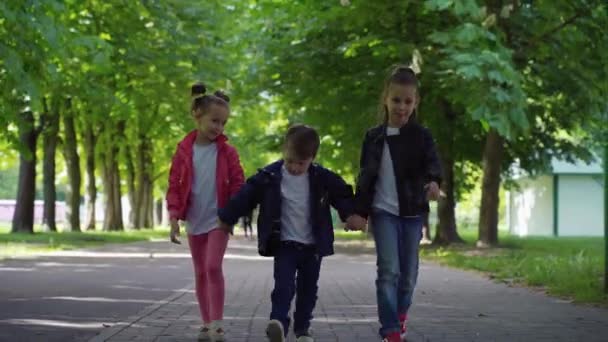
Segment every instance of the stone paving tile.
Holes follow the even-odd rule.
[[[420,277],[410,316],[409,342],[462,341],[608,341],[608,310],[586,306],[575,305],[522,288],[516,288],[490,281],[477,274],[450,269],[431,264],[422,263]],[[323,260],[319,294],[312,327],[317,342],[379,341],[375,291],[375,258],[370,255],[349,255],[334,255]],[[270,294],[272,287],[272,259],[255,258],[254,242],[231,241],[228,253],[250,257],[225,260],[226,300],[224,324],[227,342],[266,342],[264,331],[270,311]],[[193,291],[190,289],[148,309],[140,316],[133,317],[130,324],[104,332],[90,341],[153,341],[158,342],[195,341],[200,325],[200,318]],[[291,332],[288,341],[295,342]]]

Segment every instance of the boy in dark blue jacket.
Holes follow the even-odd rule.
[[[239,218],[259,204],[258,228],[258,249],[260,256],[274,256],[274,289],[271,296],[272,310],[266,332],[271,342],[285,342],[290,322],[289,311],[292,299],[296,293],[296,308],[294,314],[294,331],[298,342],[313,342],[309,329],[313,310],[316,303],[320,268],[322,258],[333,254],[333,226],[330,211],[330,205],[336,209],[348,229],[365,229],[366,221],[358,215],[354,215],[354,197],[352,188],[340,176],[314,162],[320,143],[319,136],[313,128],[305,125],[295,125],[290,128],[286,135],[284,149],[284,158],[261,169],[252,177],[218,214],[222,225],[234,225]]]

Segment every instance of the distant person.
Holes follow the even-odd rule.
[[[252,222],[253,218],[253,211],[251,211],[240,219],[242,219],[242,224],[244,231],[245,237],[253,238]],[[249,231],[249,236],[248,234]]]

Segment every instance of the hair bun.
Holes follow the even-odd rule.
[[[194,84],[193,84],[191,88],[191,96],[197,96],[204,95],[206,92],[206,87],[203,82],[198,82]]]
[[[230,102],[230,99],[228,95],[227,95],[222,91],[221,90],[217,90],[214,94],[216,96],[222,99],[228,103]]]
[[[406,73],[410,73],[414,75],[416,75],[416,74],[415,70],[411,67],[410,66],[400,65],[402,66],[397,66],[394,72],[397,73],[405,72]]]

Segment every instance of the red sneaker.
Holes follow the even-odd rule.
[[[407,318],[408,320],[407,314],[400,314],[399,317],[400,324],[401,330],[400,334],[401,340],[405,340],[406,335],[407,331]]]
[[[398,332],[394,332],[384,337],[385,338],[381,341],[384,342],[401,342],[400,334]]]

